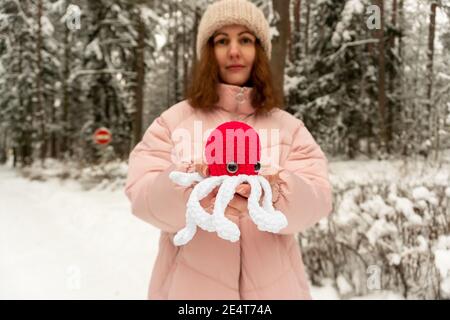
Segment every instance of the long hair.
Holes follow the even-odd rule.
[[[200,61],[195,61],[192,68],[190,83],[186,92],[186,98],[193,108],[201,109],[207,111],[211,111],[219,100],[217,89],[217,85],[220,81],[219,72],[219,66],[215,56],[212,36],[203,48]],[[283,98],[280,92],[275,88],[270,67],[269,61],[258,39],[255,41],[255,58],[252,70],[249,78],[245,86],[253,87],[251,99],[252,106],[256,109],[255,114],[265,114],[275,108],[283,108]]]

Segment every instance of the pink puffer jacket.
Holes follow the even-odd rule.
[[[329,182],[326,157],[301,120],[280,109],[273,110],[268,116],[253,116],[254,109],[250,102],[250,88],[243,89],[234,85],[220,84],[218,88],[220,100],[215,111],[209,113],[194,109],[185,101],[180,102],[162,113],[147,129],[142,140],[130,154],[128,175],[125,192],[131,202],[133,214],[161,230],[158,255],[153,269],[148,295],[148,299],[311,299],[310,293],[299,247],[295,235],[312,226],[332,211],[332,190]],[[244,202],[241,206],[228,207],[224,214],[238,225],[241,233],[240,240],[234,243],[219,238],[215,232],[208,232],[198,228],[195,237],[184,246],[176,247],[172,241],[175,233],[185,226],[186,203],[192,188],[177,185],[169,179],[169,173],[174,170],[193,171],[193,164],[202,156],[208,134],[221,123],[233,120],[239,120],[247,123],[257,131],[262,139],[261,163],[270,163],[269,171],[276,168],[280,177],[273,186],[274,191],[273,206],[284,213],[289,225],[278,234],[259,231],[249,216],[246,207],[246,199],[236,195],[234,200]],[[210,196],[206,207],[211,209],[215,198]],[[245,99],[239,103],[243,94]]]

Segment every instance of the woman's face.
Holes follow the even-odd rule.
[[[246,27],[239,25],[229,25],[218,30],[214,33],[213,38],[215,56],[219,66],[219,74],[222,82],[229,84],[241,86],[247,82],[250,76],[255,58],[255,44],[256,38]]]

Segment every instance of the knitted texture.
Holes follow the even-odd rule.
[[[182,229],[178,231],[173,240],[176,246],[185,245],[195,236],[197,230],[197,226],[206,231],[211,232],[216,232],[220,238],[233,242],[239,241],[240,235],[240,231],[238,226],[225,216],[225,210],[228,205],[234,196],[235,190],[237,186],[244,182],[248,182],[252,188],[248,200],[248,209],[249,215],[259,230],[268,232],[277,233],[288,225],[287,219],[282,212],[275,210],[272,204],[272,195],[269,182],[262,176],[248,175],[243,174],[236,176],[229,176],[225,175],[206,178],[200,181],[194,186],[189,198],[187,205],[186,216],[186,226]],[[200,204],[200,200],[206,197],[215,187],[220,185],[216,198],[212,215],[203,209]],[[194,181],[194,178],[188,178],[188,176],[194,177],[195,173],[171,172],[169,176],[173,182],[180,184],[188,180]],[[262,194],[264,190],[263,207],[259,205]]]
[[[231,176],[244,174],[249,175],[257,175],[259,171],[255,169],[255,165],[260,161],[261,149],[259,136],[253,128],[245,123],[237,121],[230,121],[222,124],[212,131],[206,142],[205,152],[205,156],[208,166],[210,176],[216,176],[227,175]],[[230,172],[229,167],[230,163],[234,163],[238,166],[236,172]]]
[[[269,24],[261,10],[252,3],[246,0],[221,0],[210,5],[204,13],[200,22],[198,30],[196,48],[198,60],[201,58],[201,52],[203,47],[214,33],[216,31],[224,26],[236,24],[246,26],[259,40],[270,61],[272,48],[270,36],[270,29]]]

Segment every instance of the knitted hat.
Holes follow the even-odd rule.
[[[259,136],[253,128],[245,123],[237,121],[231,121],[223,123],[213,130],[207,140],[205,148],[205,156],[210,176],[235,175],[245,174],[248,175],[257,175],[260,168],[260,163],[261,149]]]
[[[220,0],[210,5],[204,13],[199,25],[197,37],[197,45],[196,47],[198,60],[200,60],[201,50],[211,36],[219,29],[225,26],[235,24],[243,25],[253,32],[255,36],[259,39],[270,61],[271,55],[271,48],[270,29],[269,24],[264,15],[263,12],[252,3],[246,0]]]

